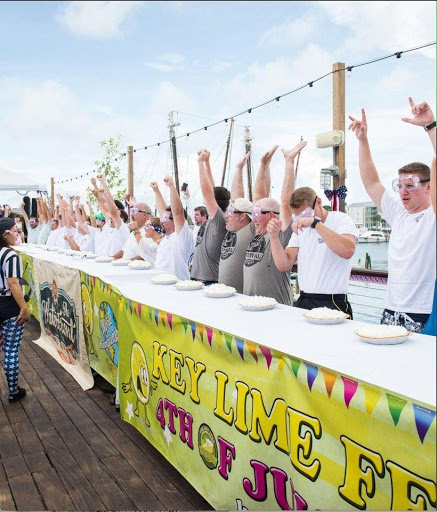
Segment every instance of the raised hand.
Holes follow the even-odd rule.
[[[272,218],[267,225],[267,232],[268,232],[270,236],[278,236],[281,230],[282,226],[282,221],[278,219],[274,218]]]
[[[425,127],[432,123],[435,119],[433,112],[427,102],[423,102],[417,105],[416,105],[411,97],[409,97],[409,101],[411,108],[411,112],[414,118],[401,118],[401,120],[407,123],[412,124],[418,126]]]
[[[249,151],[236,165],[237,169],[240,169],[244,167],[244,166],[247,162],[250,156],[251,152]]]
[[[293,148],[289,150],[282,149],[282,153],[283,153],[285,159],[288,159],[293,160],[301,151],[307,144],[307,142],[305,141],[301,141]]]
[[[275,146],[264,154],[261,158],[261,164],[265,165],[269,165],[274,154],[279,146],[277,145],[275,145]]]
[[[207,162],[209,161],[210,157],[210,153],[207,149],[203,149],[198,152],[198,161]]]
[[[314,218],[312,217],[301,217],[299,218],[298,218],[293,222],[292,227],[293,232],[297,235],[299,234],[299,231],[303,231],[304,228],[310,228],[313,222],[314,222]]]
[[[159,189],[159,187],[157,182],[154,181],[150,183],[150,186],[154,192],[157,192]]]
[[[164,179],[164,183],[169,187],[174,186],[174,182],[172,177],[170,176],[166,176]]]
[[[361,109],[362,118],[361,121],[360,121],[356,119],[349,115],[349,119],[353,122],[349,125],[348,129],[354,132],[357,138],[357,139],[361,141],[366,139],[367,137],[367,121],[365,111],[364,109]]]

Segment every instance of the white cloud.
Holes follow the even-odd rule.
[[[212,63],[211,70],[214,73],[221,73],[232,67],[233,63],[229,61],[223,60],[216,60]]]
[[[122,26],[137,10],[141,8],[144,2],[136,1],[71,1],[65,3],[57,16],[57,20],[76,36],[87,38],[106,39],[120,35]]]
[[[375,50],[384,50],[389,53],[418,46],[435,40],[436,13],[434,2],[421,1],[411,2],[404,2],[374,1],[371,5],[366,1],[349,2],[333,1],[321,1],[315,3],[320,7],[331,22],[348,29],[352,35],[342,43],[350,53],[367,55]],[[420,50],[423,55],[435,59],[435,46]]]
[[[158,57],[156,61],[152,62],[146,62],[147,66],[158,71],[165,72],[170,72],[184,69],[184,65],[185,57],[182,55],[174,53],[167,53]]]
[[[262,47],[273,46],[281,46],[290,45],[297,46],[303,42],[307,42],[312,35],[316,33],[318,24],[318,20],[313,9],[305,13],[301,18],[293,19],[289,18],[281,24],[266,31],[260,36],[258,46]]]

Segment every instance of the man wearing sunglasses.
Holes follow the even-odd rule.
[[[318,307],[324,307],[343,311],[352,318],[352,310],[347,298],[347,292],[352,263],[352,258],[358,238],[358,230],[350,217],[342,212],[329,212],[324,209],[321,200],[313,189],[305,186],[295,190],[291,196],[290,203],[292,211],[292,224],[293,234],[285,250],[279,242],[278,233],[281,227],[276,219],[270,221],[267,229],[270,234],[273,255],[275,263],[279,270],[291,269],[297,261],[298,279],[301,292],[298,300],[295,305],[300,308],[311,309]]]
[[[194,248],[193,238],[186,219],[186,213],[184,209],[178,192],[171,176],[164,177],[164,182],[170,191],[170,207],[168,207],[162,195],[156,182],[152,182],[151,186],[155,194],[156,207],[160,215],[161,224],[165,231],[165,235],[158,246],[155,263],[155,269],[169,272],[177,276],[181,280],[189,280],[188,262],[193,252]]]
[[[150,219],[151,211],[150,207],[145,202],[137,202],[131,209],[131,214],[136,226],[143,238],[145,239],[145,232],[144,227],[147,221]],[[114,255],[115,260],[116,259],[124,258],[122,259],[140,260],[144,259],[139,255],[139,244],[134,233],[133,229],[123,248]]]
[[[273,259],[270,236],[266,229],[270,219],[277,219],[280,226],[278,237],[283,247],[287,245],[292,233],[290,222],[292,213],[289,201],[294,188],[295,177],[294,168],[294,160],[307,143],[303,141],[290,150],[282,150],[285,160],[285,169],[280,204],[274,199],[270,197],[270,161],[278,146],[274,147],[261,158],[261,163],[254,186],[254,206],[252,210],[252,220],[256,230],[255,235],[247,249],[244,265],[244,294],[252,296],[258,295],[272,297],[282,304],[291,305],[291,293],[290,274],[289,270],[281,271],[277,268]]]
[[[359,142],[359,162],[361,178],[368,194],[392,228],[389,245],[388,258],[388,277],[386,298],[381,323],[391,325],[401,325],[413,332],[421,332],[428,318],[432,308],[433,291],[436,274],[436,224],[435,215],[431,205],[430,168],[423,163],[415,162],[404,166],[398,170],[398,175],[392,182],[393,190],[398,193],[398,199],[389,194],[381,182],[371,155],[367,134],[368,128],[365,112],[362,108],[362,119],[358,120],[349,116],[352,122],[349,127],[355,134]],[[436,125],[433,112],[426,102],[416,105],[410,96],[409,100],[413,117],[401,119],[405,122],[424,128],[431,141],[435,156],[436,144]]]

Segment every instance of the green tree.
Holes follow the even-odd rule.
[[[121,154],[119,150],[119,146],[121,141],[121,134],[116,138],[111,137],[107,140],[100,141],[100,146],[103,150],[103,155],[101,160],[95,160],[95,170],[96,174],[103,174],[114,198],[123,202],[128,188],[124,187],[125,178],[121,176],[121,170],[118,164],[121,159]],[[87,191],[88,197],[92,204],[96,206],[96,201],[91,192],[91,188],[88,186]]]

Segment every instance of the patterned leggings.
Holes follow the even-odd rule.
[[[24,329],[24,325],[20,325],[16,322],[18,317],[13,317],[3,322],[1,325],[0,341],[2,332],[4,340],[4,348],[5,356],[4,369],[10,393],[12,393],[16,391],[18,387],[19,365],[18,351],[21,343]],[[0,342],[0,349],[1,347],[1,340]]]

